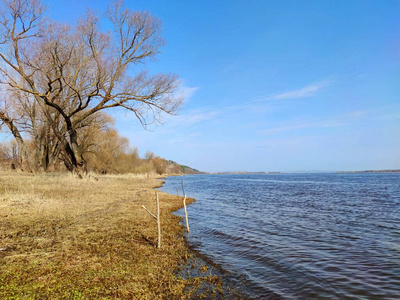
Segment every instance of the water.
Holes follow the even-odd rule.
[[[318,299],[400,299],[400,174],[303,174],[253,175],[194,175],[168,178],[162,190],[174,194],[183,179],[187,195],[196,198],[196,202],[188,206],[190,228],[189,243],[198,251],[226,270],[237,288],[246,293],[249,298]]]

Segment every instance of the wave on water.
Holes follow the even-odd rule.
[[[400,182],[398,174],[250,174],[228,175],[197,175],[168,178],[162,190],[174,194],[183,179],[187,195],[198,200],[188,207],[191,231],[187,239],[190,245],[229,273],[231,281],[250,298],[259,299],[322,299],[364,298],[369,299],[396,299],[400,293]]]

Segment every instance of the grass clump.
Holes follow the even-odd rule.
[[[181,207],[182,203],[178,197],[159,192],[161,205],[161,222],[163,237],[161,249],[156,249],[157,239],[157,229],[155,221],[141,206],[145,205],[148,209],[155,211],[156,206],[153,188],[162,185],[157,179],[130,175],[112,176],[104,175],[79,179],[74,176],[63,174],[51,174],[35,175],[12,172],[1,172],[0,177],[0,299],[188,299],[193,297],[196,292],[195,288],[201,285],[198,281],[217,282],[216,278],[182,278],[176,275],[181,265],[190,255],[181,233],[183,228],[179,224],[179,218],[170,213]]]

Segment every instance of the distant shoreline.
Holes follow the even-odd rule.
[[[200,172],[199,174],[220,175],[241,174],[288,174],[305,173],[309,174],[316,173],[328,173],[345,174],[349,174],[370,173],[400,173],[400,169],[394,169],[390,170],[369,170],[347,171],[319,171],[321,172],[316,171],[286,172],[255,172],[237,171],[215,172]]]
[[[226,172],[211,172],[201,173],[204,174],[218,174],[222,175],[227,174],[282,174],[282,172],[254,172],[236,171],[228,171]]]
[[[400,169],[395,169],[393,170],[373,170],[355,171],[337,171],[336,173],[342,174],[357,173],[400,173]]]

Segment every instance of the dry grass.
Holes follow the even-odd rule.
[[[121,176],[92,176],[82,179],[66,174],[53,174],[33,175],[14,172],[0,172],[0,299],[182,299],[206,296],[195,294],[200,281],[213,282],[213,287],[218,289],[219,283],[215,277],[209,275],[202,278],[181,278],[176,275],[180,265],[190,256],[181,232],[182,228],[179,224],[179,218],[170,213],[182,206],[182,199],[160,192],[162,229],[163,234],[162,249],[156,249],[157,239],[156,221],[142,209],[142,204],[154,212],[156,206],[153,188],[161,185],[160,181],[144,176],[125,175]],[[214,295],[219,296],[219,291],[214,289]]]

